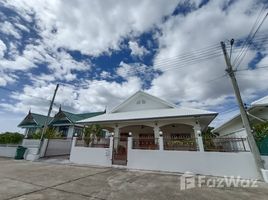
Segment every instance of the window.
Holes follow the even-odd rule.
[[[68,136],[68,132],[69,128],[68,126],[60,126],[59,128],[59,132],[60,132],[62,137],[67,137]]]

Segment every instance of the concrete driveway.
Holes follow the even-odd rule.
[[[154,200],[161,199],[207,199],[215,200],[220,199],[260,199],[267,199],[268,193],[268,185],[263,183],[257,183],[258,187],[254,188],[237,188],[233,187],[211,188],[204,185],[200,188],[195,188],[184,190],[180,190],[180,175],[176,174],[163,174],[147,172],[130,171],[111,168],[99,168],[93,167],[56,164],[45,162],[40,162],[18,161],[8,159],[0,158],[0,200],[14,199],[19,200],[33,200],[42,199],[46,200],[55,199],[60,200],[109,199],[150,199]]]

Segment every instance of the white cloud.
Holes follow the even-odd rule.
[[[140,58],[149,53],[149,52],[145,47],[141,46],[139,46],[139,44],[137,42],[133,41],[129,41],[128,43],[129,47],[131,50],[131,55],[135,56],[140,57]]]
[[[183,105],[191,106],[208,109],[216,109],[220,106],[228,103],[228,97],[233,96],[233,89],[227,76],[210,82],[208,81],[224,75],[226,67],[223,56],[201,62],[192,62],[195,54],[191,54],[187,57],[168,60],[186,52],[192,52],[203,47],[209,46],[211,44],[218,44],[218,49],[221,53],[219,42],[227,39],[244,37],[248,34],[258,15],[262,5],[258,4],[251,0],[245,0],[243,1],[235,1],[225,11],[223,8],[227,1],[211,1],[205,6],[192,12],[185,16],[181,15],[170,17],[170,19],[160,26],[162,34],[158,35],[159,43],[160,47],[159,52],[155,59],[155,68],[163,70],[163,74],[153,80],[152,86],[148,91],[156,95],[174,102],[179,102]],[[252,71],[248,71],[250,78],[239,78],[239,84],[241,87],[241,92],[247,96],[247,100],[253,99],[255,93],[267,91],[267,87],[263,82],[268,76],[268,72]],[[254,58],[256,51],[250,49],[239,69],[246,69],[250,60]],[[178,70],[165,70],[176,66]],[[262,28],[267,30],[267,23]],[[212,49],[211,52],[215,53],[217,49]],[[233,58],[238,54],[236,53]]]
[[[8,4],[13,6],[21,13],[26,16],[33,12],[35,13],[38,24],[42,31],[41,34],[47,43],[51,43],[59,47],[63,47],[74,50],[79,50],[83,53],[97,56],[104,52],[108,52],[112,49],[119,49],[120,43],[124,37],[138,35],[143,32],[147,31],[155,25],[161,23],[163,17],[172,13],[178,2],[178,0],[172,0],[167,3],[161,0],[151,1],[153,0],[145,0],[138,3],[130,0],[113,1],[96,1],[88,1],[76,0],[72,1],[52,0],[43,1],[41,0],[28,0],[22,1],[15,0],[11,1],[8,1]],[[51,33],[51,31],[57,29],[57,32]]]
[[[0,23],[0,30],[1,32],[6,34],[9,35],[10,35],[16,38],[16,39],[20,39],[21,37],[21,36],[18,30],[14,27],[12,23],[6,21],[2,23]]]
[[[61,104],[70,111],[78,112],[99,111],[103,111],[107,105],[110,109],[111,108],[141,88],[140,79],[136,77],[131,77],[126,81],[122,83],[103,81],[86,81],[86,87],[80,87],[78,88],[72,85],[60,85],[55,101],[56,106],[54,110],[55,112],[60,104]],[[23,88],[23,93],[13,93],[12,98],[18,101],[18,103],[12,105],[4,102],[0,103],[0,107],[6,110],[12,112],[25,113],[31,108],[32,112],[37,112],[45,114],[47,112],[48,106],[55,88],[55,84],[48,84],[45,82],[39,82],[32,86],[28,85]]]
[[[0,59],[3,57],[6,50],[7,49],[5,44],[1,39],[0,42]]]
[[[178,62],[179,59],[169,60],[185,52],[191,52],[211,44],[219,44],[220,41],[232,38],[239,38],[248,34],[257,17],[261,5],[252,0],[241,0],[235,1],[223,11],[223,7],[230,1],[210,1],[204,6],[185,15],[169,16],[164,22],[163,17],[172,13],[178,1],[154,1],[146,0],[138,3],[134,1],[95,1],[30,0],[25,1],[11,0],[7,2],[28,21],[34,20],[31,16],[35,16],[37,23],[37,29],[41,39],[32,44],[26,46],[22,53],[19,53],[15,42],[10,42],[8,54],[12,57],[8,60],[4,59],[0,60],[1,69],[9,70],[9,76],[1,76],[0,86],[16,80],[16,76],[10,79],[10,71],[23,70],[30,75],[29,70],[35,67],[40,63],[47,62],[49,72],[41,74],[37,77],[31,77],[33,85],[26,85],[22,93],[11,96],[19,102],[13,105],[4,102],[0,103],[1,107],[14,112],[27,112],[30,106],[36,112],[46,113],[47,105],[55,86],[48,82],[60,80],[72,81],[77,79],[76,71],[86,72],[94,69],[90,62],[79,62],[73,59],[64,49],[77,50],[88,55],[98,56],[122,48],[121,43],[125,38],[138,38],[139,35],[156,27],[161,31],[153,37],[158,39],[159,45],[158,53],[155,58],[154,69],[161,69],[164,73],[153,79],[152,86],[147,91],[155,95],[173,102],[179,102],[184,106],[212,109],[223,109],[226,104],[234,104],[232,87],[227,76],[221,77],[225,72],[225,65],[223,56],[201,62],[192,63],[184,61]],[[141,63],[129,63],[121,62],[119,66],[115,69],[118,76],[122,77],[125,81],[121,83],[95,80],[88,81],[84,79],[79,80],[80,87],[68,85],[61,88],[55,102],[77,112],[103,110],[109,104],[115,105],[141,88],[143,81],[138,78],[138,73],[150,74],[151,68]],[[238,72],[238,80],[243,96],[248,101],[267,91],[267,86],[263,83],[267,82],[268,70],[261,70],[244,71]],[[134,56],[141,57],[149,51],[134,41],[130,41],[128,44]],[[20,26],[12,24],[9,28],[7,33],[19,38],[20,30],[28,31]],[[256,51],[251,49],[246,56],[239,69],[246,69],[249,62],[255,55]],[[112,75],[107,71],[103,71],[99,76],[104,79]],[[267,55],[258,66],[267,65]],[[261,29],[267,31],[267,22]],[[165,70],[176,66],[178,70]],[[197,58],[191,53],[190,59]],[[238,54],[234,51],[233,59]],[[41,97],[48,100],[40,100]]]

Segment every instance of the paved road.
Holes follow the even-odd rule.
[[[8,159],[0,158],[0,200],[16,199],[17,200],[35,200],[39,199],[48,200],[52,199],[63,200],[75,200],[94,199],[98,200],[109,199],[150,199],[154,200],[161,199],[199,199],[197,200],[208,199],[214,200],[221,199],[230,199],[234,200],[247,199],[268,199],[268,185],[263,183],[258,183],[258,188],[229,188],[225,187],[221,188],[210,188],[206,186],[185,190],[180,190],[180,175],[170,174],[160,174],[147,172],[129,171],[110,168],[97,168],[85,166],[78,166],[48,163],[49,162],[40,162],[18,161]]]

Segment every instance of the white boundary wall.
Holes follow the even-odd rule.
[[[215,152],[202,152],[180,151],[169,151],[147,150],[136,150],[132,149],[128,151],[128,160],[127,167],[132,169],[155,170],[159,171],[176,172],[184,173],[187,172],[191,172],[197,174],[211,175],[218,176],[239,176],[243,178],[247,178],[254,179],[258,177],[257,171],[255,166],[253,157],[250,152],[233,153]]]
[[[7,146],[5,147],[1,146],[0,149],[0,157],[7,157],[14,158],[16,153],[17,146]]]
[[[130,137],[128,141],[128,159],[127,168],[133,169],[152,170],[172,172],[177,172],[181,173],[190,172],[197,174],[220,176],[239,176],[243,178],[256,179],[258,178],[257,170],[252,153],[250,152],[213,152],[191,151],[173,151],[163,150],[161,147],[160,150],[142,150],[132,149],[132,138]],[[159,144],[163,144],[163,137],[159,137]]]
[[[72,145],[72,147],[70,157],[70,161],[74,163],[80,164],[84,164],[95,165],[104,166],[108,167],[111,166],[112,160],[111,162],[112,156],[112,136],[110,139],[110,147],[108,148],[83,147],[75,146],[76,142],[76,138],[74,138]]]
[[[220,176],[239,176],[243,178],[256,179],[258,175],[253,156],[251,152],[212,152],[190,151],[168,151],[161,148],[158,150],[144,150],[132,149],[132,140],[131,136],[128,140],[128,153],[127,158],[128,160],[126,168],[131,169],[150,170],[172,172],[177,172],[181,173],[190,172],[197,174]],[[74,163],[104,166],[112,166],[112,154],[113,138],[110,136],[110,148],[101,148],[79,147],[74,146],[76,142],[74,138],[70,157],[70,161]],[[160,137],[159,143],[162,144],[162,137]]]

